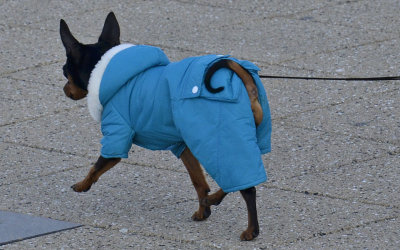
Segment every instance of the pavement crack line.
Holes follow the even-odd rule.
[[[20,183],[25,183],[30,180],[37,179],[53,175],[66,172],[73,170],[75,170],[81,168],[81,166],[75,166],[67,168],[57,171],[53,171],[43,174],[32,177],[25,178],[21,178],[13,182],[5,183],[0,183],[0,187],[3,186],[8,186]]]
[[[93,159],[93,156],[91,156],[87,154],[81,154],[74,152],[70,152],[58,149],[39,146],[18,142],[8,141],[4,141],[1,143],[5,143],[35,149],[41,150],[49,152],[54,152],[67,155],[76,156],[83,157],[81,158]],[[186,173],[186,171],[182,170],[177,170],[171,169],[164,167],[159,167],[149,164],[142,163],[138,162],[126,161],[127,160],[120,162],[124,164],[130,165],[147,168],[152,168],[156,169],[169,171],[179,173]]]
[[[65,80],[67,79],[57,79],[54,81],[58,83],[52,83],[44,82],[34,81],[30,79],[25,79],[21,77],[22,78],[17,77],[14,75],[7,75],[3,77],[1,78],[3,78],[19,82],[32,83],[32,82],[37,83],[41,85],[48,86],[53,86],[51,87],[58,86],[61,88],[65,83]]]
[[[49,152],[54,152],[66,155],[83,157],[81,158],[93,159],[94,157],[87,154],[81,154],[74,152],[68,152],[66,151],[53,148],[50,148],[33,145],[25,144],[26,143],[7,141],[3,141],[3,143],[5,143],[35,149],[41,150]],[[150,168],[169,171],[179,173],[188,173],[184,170],[178,170],[170,169],[166,167],[159,167],[149,164],[142,163],[138,162],[126,161],[126,160],[121,162],[121,163],[134,166],[146,168]],[[86,166],[80,166],[83,167],[88,167]]]
[[[126,234],[133,235],[139,235],[147,237],[157,238],[161,239],[168,240],[178,243],[185,243],[194,245],[198,246],[199,242],[195,240],[186,239],[172,236],[167,234],[157,233],[155,233],[151,231],[137,230],[127,229],[127,230]],[[119,233],[122,228],[115,227],[111,225],[89,224],[87,224],[83,226],[90,227],[91,227],[104,230],[112,230]],[[200,245],[206,247],[218,249],[220,249],[220,247],[218,247],[212,244],[209,244],[201,242]]]
[[[31,117],[23,119],[18,119],[18,120],[7,123],[2,124],[1,123],[0,128],[13,125],[20,123],[31,121],[32,121],[46,117],[58,114],[62,112],[68,112],[73,110],[76,109],[81,108],[78,106],[76,107],[66,108],[62,110],[57,110],[46,114],[40,115],[38,115]]]
[[[327,134],[342,136],[344,136],[353,139],[361,139],[361,140],[373,142],[381,144],[389,144],[393,146],[398,147],[400,146],[397,141],[384,141],[381,139],[377,139],[369,137],[366,137],[358,135],[349,134],[332,131],[329,131],[321,129],[307,127],[303,126],[299,126],[291,123],[286,123],[281,125],[284,127],[289,128],[296,128],[310,131],[315,132],[319,132]],[[396,155],[400,154],[400,148],[397,150],[388,151],[389,156],[390,155]]]
[[[352,46],[344,45],[334,49],[328,50],[319,51],[315,53],[309,54],[304,55],[288,59],[287,59],[277,62],[278,66],[284,63],[292,62],[301,59],[303,59],[311,57],[315,57],[319,55],[324,55],[333,53],[339,51],[343,50],[347,50],[356,48],[369,45],[377,44],[398,39],[397,37],[393,36],[394,37],[389,37],[385,39],[375,40],[357,44],[351,45]],[[303,70],[316,71],[312,69],[311,69],[303,68]]]
[[[254,8],[255,9],[246,9],[231,7],[227,7],[227,5],[210,4],[191,1],[185,0],[174,0],[172,1],[184,4],[202,6],[212,8],[216,8],[231,11],[236,11],[244,13],[254,14],[258,9]],[[319,9],[317,8],[311,8],[307,9],[303,8],[301,10],[293,13],[283,14],[267,14],[269,15],[254,18],[254,19],[258,19],[262,18],[263,20],[268,19],[284,18],[289,19],[296,16],[297,15],[305,14]],[[329,7],[333,6],[331,4],[326,4],[323,8]],[[223,26],[230,26],[233,24],[231,23],[227,24]],[[353,0],[353,2],[359,1],[361,0]],[[241,23],[243,22],[238,22]]]
[[[354,159],[350,162],[337,165],[339,166],[334,167],[335,170],[338,170],[342,168],[356,164],[365,163],[370,161],[377,160],[384,158],[385,158],[389,155],[383,154],[378,155],[367,158],[365,158],[361,160]],[[307,175],[314,174],[320,174],[333,169],[332,167],[327,167],[325,168],[323,167],[317,170],[307,172]],[[292,176],[289,178],[287,179],[294,179],[300,177],[305,176],[305,174],[299,174]],[[400,155],[400,150],[399,153]]]
[[[281,125],[286,127],[303,129],[316,132],[320,132],[338,135],[343,136],[349,136],[354,139],[355,138],[373,142],[390,144],[394,146],[399,146],[396,141],[383,141],[380,139],[376,139],[368,137],[365,137],[357,135],[349,135],[344,133],[328,131],[321,129],[313,128],[302,126],[296,125],[289,121],[289,123],[285,122],[292,117],[307,113],[334,107],[336,106],[353,103],[353,102],[361,99],[358,97],[352,97],[346,100],[336,103],[332,103],[327,105],[319,106],[314,108],[296,112],[290,113],[286,115],[272,118],[274,122],[282,121],[285,123]],[[390,93],[400,91],[396,87],[395,89],[387,90],[379,93],[383,95]],[[366,100],[370,96],[362,96],[361,100]]]
[[[7,141],[3,141],[2,143],[20,146],[50,152],[54,152],[66,155],[75,156],[85,158],[89,160],[93,160],[93,157],[86,154],[80,154],[73,152],[67,152],[62,150],[51,148],[42,147],[34,145],[25,144],[25,143]],[[176,173],[188,173],[183,170],[179,170],[171,169],[164,167],[158,167],[150,164],[146,164],[137,162],[122,161],[123,164],[144,168],[152,168],[152,169],[168,171]],[[41,178],[41,177],[54,175],[72,170],[80,169],[85,168],[89,169],[94,163],[89,164],[91,165],[84,164],[86,165],[80,165],[67,168],[57,171],[48,172],[48,173],[36,176],[34,178]],[[0,186],[5,185],[11,185],[15,183],[20,183],[33,178],[23,178],[25,179],[19,179],[18,181],[10,183],[1,183]]]
[[[41,62],[32,66],[28,67],[25,67],[10,71],[1,72],[0,75],[0,77],[7,77],[9,75],[17,73],[22,71],[34,69],[39,68],[44,66],[48,66],[53,64],[60,63],[63,61],[61,60],[50,60],[52,61]]]
[[[273,189],[288,192],[292,192],[305,195],[311,195],[316,197],[327,198],[334,200],[340,200],[348,202],[355,202],[367,205],[377,206],[387,208],[392,208],[396,210],[400,210],[400,206],[391,204],[373,202],[369,201],[360,200],[356,198],[348,198],[337,196],[325,194],[317,192],[310,191],[308,190],[302,191],[291,188],[287,188],[278,186],[274,184],[265,183],[260,185],[264,187],[264,188],[271,189]]]
[[[88,158],[90,157],[86,154],[80,154],[73,152],[69,152],[62,150],[53,148],[49,148],[35,145],[31,145],[26,143],[9,141],[4,140],[2,143],[12,144],[13,145],[25,147],[36,149],[49,152],[54,152],[66,155],[77,156],[79,156],[83,158]]]
[[[285,245],[290,245],[295,244],[295,243],[304,241],[311,240],[318,237],[325,237],[329,235],[333,235],[339,233],[353,230],[354,229],[365,227],[372,224],[375,224],[383,222],[392,220],[397,219],[400,217],[398,216],[390,216],[384,218],[366,222],[355,225],[351,225],[334,230],[325,232],[318,232],[313,234],[308,237],[301,237],[294,240],[289,240],[285,242],[281,242]]]

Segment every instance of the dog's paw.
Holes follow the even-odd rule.
[[[246,229],[248,230],[243,231],[240,237],[241,240],[244,241],[248,241],[252,240],[258,236],[259,234],[259,230],[252,230]]]
[[[192,220],[197,221],[202,221],[206,219],[211,215],[211,211],[210,207],[206,207],[202,213],[200,210],[195,212],[192,216]]]
[[[206,207],[203,213],[204,217],[207,218],[211,215],[211,211],[210,207]]]
[[[76,192],[85,192],[89,191],[91,187],[90,185],[88,186],[89,185],[84,185],[80,182],[78,183],[77,183],[71,186],[72,189]]]

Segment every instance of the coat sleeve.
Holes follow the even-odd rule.
[[[101,156],[105,158],[128,158],[128,153],[130,150],[135,132],[134,131],[117,111],[112,107],[110,107],[103,110],[101,128],[103,136],[101,141],[102,147],[101,152]]]

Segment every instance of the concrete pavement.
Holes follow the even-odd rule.
[[[65,82],[61,68],[65,60],[65,52],[59,37],[59,18],[65,19],[74,35],[81,41],[87,43],[96,41],[108,11],[114,11],[121,26],[121,41],[139,44],[160,46],[173,61],[208,53],[227,54],[255,62],[264,74],[300,76],[376,76],[399,75],[400,62],[399,0],[365,1],[359,0],[303,1],[252,1],[176,0],[118,1],[0,0],[0,198],[0,210],[44,217],[84,225],[77,228],[0,246],[0,249],[29,249],[33,248],[68,249],[212,249],[216,248],[231,249],[399,249],[400,240],[400,81],[362,82],[286,80],[262,80],[269,98],[273,120],[273,152],[263,157],[270,181],[257,187],[259,217],[261,229],[259,237],[251,242],[240,242],[239,237],[247,222],[246,207],[239,193],[230,194],[218,207],[212,208],[212,216],[205,222],[193,222],[190,218],[197,206],[196,195],[183,164],[168,152],[155,152],[134,147],[129,158],[104,175],[88,193],[76,194],[68,187],[83,177],[98,156],[101,134],[98,125],[90,118],[85,101],[74,102],[64,96],[62,89]],[[218,187],[210,180],[213,191]]]

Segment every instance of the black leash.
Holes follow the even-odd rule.
[[[383,81],[396,80],[400,80],[400,76],[396,76],[376,77],[368,77],[364,78],[358,77],[353,78],[353,77],[348,78],[342,77],[335,78],[321,77],[306,77],[288,76],[284,76],[264,75],[259,75],[260,78],[279,79],[289,79],[308,80],[321,80],[326,81],[324,80],[339,81]]]

